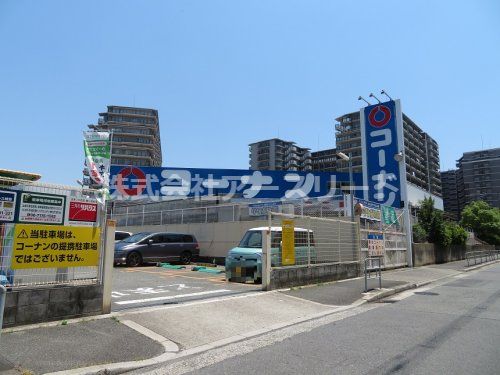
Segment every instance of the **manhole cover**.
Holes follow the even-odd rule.
[[[416,292],[413,294],[420,295],[424,295],[435,296],[440,294],[433,292],[427,292],[423,291],[425,292]]]

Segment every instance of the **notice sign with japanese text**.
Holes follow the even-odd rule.
[[[282,220],[282,261],[282,265],[295,265],[295,250],[294,246],[295,242],[294,235],[294,220]]]
[[[67,222],[69,225],[86,226],[91,226],[97,223],[98,204],[96,200],[87,199],[83,198],[70,198],[68,206],[68,218]]]
[[[15,209],[16,205],[17,193],[12,191],[0,190],[0,222],[13,222],[15,217]]]
[[[100,244],[100,228],[92,227],[77,227],[46,225],[24,224],[15,224],[11,269],[56,268],[90,266],[98,266]]]
[[[27,192],[21,193],[20,202],[18,222],[23,223],[64,224],[64,218],[66,197],[67,196]]]
[[[368,252],[369,256],[383,256],[385,251],[384,240],[383,234],[368,234]]]

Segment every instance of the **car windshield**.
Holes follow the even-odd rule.
[[[239,245],[239,247],[246,248],[262,248],[262,235],[260,231],[247,231],[244,236]]]
[[[142,232],[133,235],[123,240],[122,241],[122,242],[131,243],[136,243],[151,235],[151,233],[147,232]]]

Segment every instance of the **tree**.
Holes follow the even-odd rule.
[[[442,212],[435,209],[434,206],[434,201],[431,197],[427,197],[422,201],[421,201],[418,213],[419,225],[423,228],[427,235],[427,241],[429,242],[442,244],[447,246],[448,242],[446,233],[445,232],[444,222]]]
[[[483,201],[474,201],[465,207],[462,212],[462,218],[461,222],[462,226],[473,230],[480,239],[491,244],[500,245],[500,209],[491,207],[489,204]]]
[[[465,230],[457,224],[445,221],[443,217],[443,212],[434,208],[434,200],[430,197],[426,197],[420,204],[418,215],[419,223],[413,227],[414,239],[417,242],[422,242],[426,240],[429,242],[438,244],[442,247],[448,247],[452,244],[460,245],[465,244],[467,238],[467,234]]]

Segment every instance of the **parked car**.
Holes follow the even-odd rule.
[[[142,232],[133,235],[115,244],[114,261],[115,264],[126,264],[133,267],[149,262],[181,261],[184,264],[189,264],[191,260],[199,256],[199,246],[195,237],[191,234],[177,233],[160,233]]]
[[[245,234],[237,247],[231,249],[225,259],[226,280],[231,280],[233,276],[248,281],[261,282],[262,276],[262,231],[270,229],[267,227],[250,228]],[[314,240],[313,231],[301,228],[294,228],[295,248],[295,258],[296,264],[306,264],[309,256],[312,264],[316,262],[316,252],[314,246]],[[271,227],[271,265],[276,266],[281,265],[281,249],[282,227]],[[309,234],[309,243],[308,240],[308,232]]]
[[[115,243],[123,240],[131,236],[132,234],[131,232],[121,231],[115,231]]]

